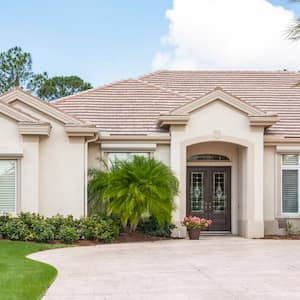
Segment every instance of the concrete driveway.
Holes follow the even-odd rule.
[[[203,237],[200,241],[178,240],[124,244],[117,244],[70,248],[51,250],[30,255],[31,258],[48,263],[56,267],[58,271],[58,277],[45,295],[44,300],[85,299],[140,299],[178,299],[182,300],[191,299],[300,299],[300,241],[258,240],[250,240],[234,237]]]

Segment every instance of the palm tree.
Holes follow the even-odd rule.
[[[101,207],[105,209],[107,214],[113,214],[119,216],[124,229],[128,228],[134,232],[138,224],[141,219],[149,218],[151,216],[162,226],[171,222],[172,212],[175,206],[173,200],[174,196],[178,194],[178,182],[170,168],[158,161],[139,156],[135,156],[132,161],[119,161],[112,166],[111,170],[105,173],[101,172],[95,172],[89,184],[89,190],[92,191],[94,207]],[[96,192],[98,189],[98,196]]]
[[[287,34],[287,38],[293,41],[298,41],[300,38],[300,17],[297,17],[294,24],[292,25]],[[292,2],[296,2],[300,3],[300,0],[291,0]]]

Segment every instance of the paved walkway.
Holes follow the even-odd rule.
[[[195,300],[204,299],[300,299],[300,241],[256,240],[250,240],[234,237],[203,237],[200,241],[178,240],[140,243],[101,245],[97,246],[66,248],[41,252],[31,255],[31,258],[43,261],[55,266],[58,270],[58,277],[45,295],[44,300],[85,299],[112,299],[116,300],[129,299],[150,300],[161,299],[180,300],[191,299]]]

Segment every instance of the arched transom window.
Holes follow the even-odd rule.
[[[229,158],[227,156],[215,154],[195,154],[197,155],[193,155],[187,158],[189,162],[204,161],[229,161]]]

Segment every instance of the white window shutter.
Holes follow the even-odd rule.
[[[16,167],[16,161],[14,160],[0,160],[0,213],[13,212],[17,211],[16,210],[16,191],[17,179],[16,172],[17,174]]]

